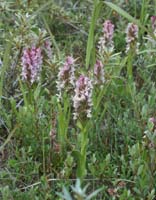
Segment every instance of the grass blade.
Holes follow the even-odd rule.
[[[94,54],[94,32],[97,19],[99,15],[100,9],[102,5],[102,3],[96,0],[94,2],[94,7],[92,16],[91,21],[89,32],[88,40],[87,43],[86,58],[86,69],[88,69],[90,63],[90,59],[93,52]],[[95,60],[95,53],[92,59]]]
[[[18,127],[19,129],[19,125],[16,125],[15,127],[10,133],[4,143],[4,145],[3,143],[1,147],[0,145],[0,151],[1,153],[7,144],[8,144],[16,130],[17,130]]]

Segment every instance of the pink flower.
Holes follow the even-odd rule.
[[[39,75],[41,70],[42,62],[42,58],[41,51],[40,47],[34,47],[33,45],[33,47],[25,49],[23,52],[22,61],[22,79],[26,81],[28,81],[32,84],[37,80],[39,79]]]
[[[76,119],[81,116],[89,118],[91,117],[92,99],[92,85],[91,80],[87,77],[83,75],[82,74],[76,82],[75,93],[75,94],[73,98],[73,104],[75,112],[74,113],[74,119]]]
[[[69,55],[66,59],[66,63],[69,65],[73,65],[74,63],[74,58],[70,56]]]
[[[138,37],[138,26],[132,23],[129,23],[126,29],[126,44],[127,42],[126,50],[126,54],[131,48],[131,50],[135,50],[137,53],[138,49],[139,43],[137,43]]]
[[[154,117],[150,117],[152,118],[149,118],[149,122],[152,122],[153,124],[156,123],[156,119]]]
[[[59,73],[58,72],[57,88],[59,93],[58,95],[59,99],[61,98],[62,92],[63,89],[68,90],[75,85],[75,61],[73,57],[69,56],[66,59],[65,63],[64,64],[62,68],[61,66]]]
[[[99,60],[97,60],[95,65],[94,68],[94,80],[95,82],[93,83],[98,84],[103,84],[105,82],[104,75],[104,70],[102,62]]]
[[[152,28],[154,32],[156,29],[156,16],[152,16],[151,18]]]
[[[99,47],[98,45],[99,51],[99,53],[102,54],[110,52],[112,52],[114,48],[113,36],[114,32],[114,26],[110,20],[106,20],[103,25],[103,35],[104,36],[100,37],[99,43],[98,41]]]

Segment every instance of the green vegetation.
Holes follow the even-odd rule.
[[[100,200],[156,200],[156,75],[156,0],[86,0],[82,1],[76,0],[0,0],[0,7],[0,141],[0,199],[5,200],[83,200],[95,199]]]

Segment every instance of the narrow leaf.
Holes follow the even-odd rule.
[[[96,0],[95,0],[93,12],[92,16],[91,21],[89,32],[87,44],[86,57],[86,68],[88,69],[90,63],[90,59],[93,52],[94,54],[94,34],[96,22],[99,15],[100,10],[102,5],[102,3]]]
[[[87,200],[89,200],[96,196],[97,194],[103,190],[103,186],[102,188],[98,189],[89,195],[86,199]]]

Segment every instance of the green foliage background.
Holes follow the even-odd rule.
[[[150,46],[145,38],[148,34],[155,39],[151,29],[150,17],[156,14],[156,0],[123,0],[103,1],[51,0],[46,2],[42,0],[0,0],[0,58],[3,64],[0,68],[0,199],[6,200],[11,199],[19,200],[24,199],[62,199],[55,192],[61,192],[63,186],[71,190],[69,185],[73,185],[77,177],[77,167],[80,156],[80,148],[82,128],[82,123],[75,123],[72,116],[73,108],[68,94],[63,98],[63,103],[59,105],[56,98],[56,81],[59,68],[63,63],[66,56],[71,55],[77,59],[77,77],[82,73],[89,75],[93,69],[97,53],[97,43],[102,31],[103,20],[110,19],[115,25],[115,33],[114,37],[115,51],[105,66],[106,82],[103,89],[95,88],[93,95],[93,118],[85,123],[88,136],[86,158],[86,175],[82,183],[82,187],[90,181],[90,185],[85,193],[89,194],[98,188],[103,188],[94,199],[145,200],[151,200],[156,198],[156,139],[155,126],[148,119],[156,116],[156,88],[155,84],[156,64],[156,46]],[[23,49],[31,44],[33,38],[40,38],[41,43],[48,37],[52,43],[53,59],[44,61],[40,83],[34,85],[30,89],[21,79],[21,58]],[[133,72],[133,81],[129,81],[127,71],[129,59],[125,53],[125,28],[129,22],[135,22],[139,27],[139,54],[132,59],[131,64]],[[56,132],[58,145],[63,144],[62,152],[57,152],[53,145],[52,139],[49,134],[53,128]]]

